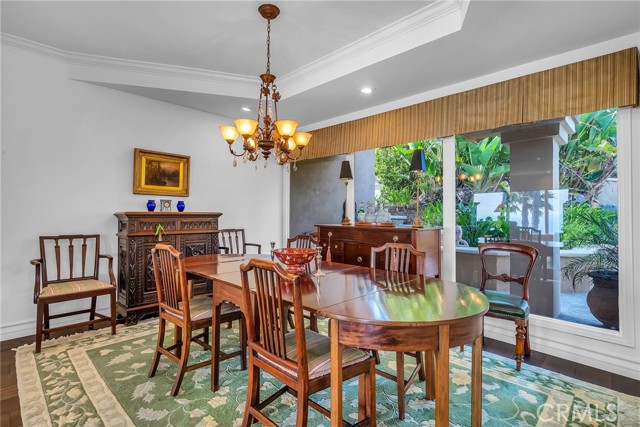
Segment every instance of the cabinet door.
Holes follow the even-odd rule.
[[[184,255],[185,257],[206,255],[218,252],[217,234],[189,234],[180,236],[180,250]],[[200,294],[212,292],[212,282],[198,276],[188,274],[187,276],[188,280],[193,280],[194,290],[194,294]]]
[[[333,240],[332,238],[331,243],[331,260],[334,262],[344,262],[343,255],[343,242]],[[323,260],[327,260],[327,251],[328,239],[320,239],[319,243],[322,247]]]
[[[137,267],[136,272],[136,283],[143,285],[138,290],[139,293],[136,298],[136,305],[153,303],[157,303],[157,291],[155,281],[151,251],[158,242],[156,237],[152,236],[147,236],[140,239],[135,239],[140,246],[136,250],[136,255],[138,258],[136,263]],[[162,243],[169,244],[176,247],[176,235],[164,235]]]

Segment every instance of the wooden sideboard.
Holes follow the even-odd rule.
[[[397,243],[409,243],[418,250],[426,253],[425,268],[425,275],[440,277],[441,268],[440,249],[440,236],[441,228],[419,229],[404,227],[386,227],[363,225],[316,225],[323,250],[323,256],[326,260],[326,253],[330,232],[331,252],[332,261],[369,267],[370,263],[371,248],[379,246],[389,242],[394,242],[394,237],[397,237]],[[384,263],[380,254],[376,263],[377,268],[384,268]],[[411,266],[411,272],[415,274],[415,266]]]
[[[118,314],[123,316],[127,324],[137,323],[141,314],[157,310],[157,294],[150,251],[158,241],[155,232],[158,223],[164,227],[163,242],[170,244],[187,256],[201,255],[219,253],[218,234],[218,218],[223,214],[215,212],[122,212],[113,214],[118,218],[118,281],[117,303]],[[199,294],[211,292],[211,282],[197,277],[188,277],[194,280],[194,293]]]

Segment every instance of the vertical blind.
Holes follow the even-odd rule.
[[[532,122],[610,108],[638,105],[638,48],[629,49],[463,92],[344,123],[311,131],[313,135],[311,142],[303,152],[301,160],[329,156],[410,142],[425,139],[498,128],[504,126]]]

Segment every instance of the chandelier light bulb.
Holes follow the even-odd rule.
[[[298,125],[298,122],[291,120],[278,120],[274,123],[280,135],[286,138],[288,138],[293,136]]]
[[[232,144],[238,136],[240,134],[235,126],[221,125],[223,126],[219,126],[220,131],[223,137],[227,142],[228,144]]]

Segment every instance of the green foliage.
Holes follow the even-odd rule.
[[[510,225],[507,217],[506,209],[500,212],[496,221],[490,217],[483,219],[477,219],[477,207],[478,203],[472,201],[468,204],[459,201],[456,213],[456,223],[461,226],[463,232],[462,237],[471,247],[477,247],[479,243],[480,238],[488,238],[503,241],[509,241],[510,231]]]
[[[161,236],[164,232],[164,228],[159,222],[156,227],[155,234],[155,236]]]
[[[381,194],[381,198],[384,203],[388,205],[400,207],[406,207],[415,201],[415,194],[411,192],[408,187],[397,189],[389,189]]]
[[[618,273],[619,264],[618,255],[618,235],[617,212],[613,210],[601,209],[594,209],[585,204],[583,208],[576,208],[574,221],[579,221],[590,228],[589,232],[581,233],[567,239],[567,244],[572,247],[590,247],[595,248],[594,252],[585,256],[575,258],[562,269],[564,276],[572,281],[573,287],[585,276],[594,271],[609,271]]]
[[[593,207],[586,202],[578,204],[565,206],[562,230],[560,237],[561,242],[563,242],[565,249],[572,249],[580,245],[580,242],[588,241],[590,237],[598,232],[599,225],[588,222],[584,222],[584,218],[590,215],[598,219],[597,222],[613,223],[617,222],[617,212],[613,210],[599,207]]]
[[[415,199],[417,190],[415,177],[409,170],[412,153],[417,149],[424,149],[427,166],[427,171],[421,174],[420,185],[420,202],[428,204],[441,199],[441,187],[439,181],[442,175],[442,148],[439,140],[425,140],[375,150],[374,171],[378,182],[381,186],[381,199],[385,202],[400,207],[410,205]]]
[[[617,110],[609,109],[580,115],[575,133],[571,136],[567,144],[560,147],[560,188],[569,189],[571,201],[577,197],[587,201],[592,205],[596,203],[598,194],[609,177],[614,177],[616,173],[617,161]]]
[[[422,220],[426,227],[437,227],[443,225],[443,207],[441,201],[436,201],[429,204],[423,209],[422,214]]]
[[[457,193],[458,201],[468,204],[475,193],[481,193],[503,191],[509,194],[510,151],[508,146],[502,144],[499,136],[485,138],[477,143],[460,135],[456,135],[456,160],[458,179],[458,189]]]

